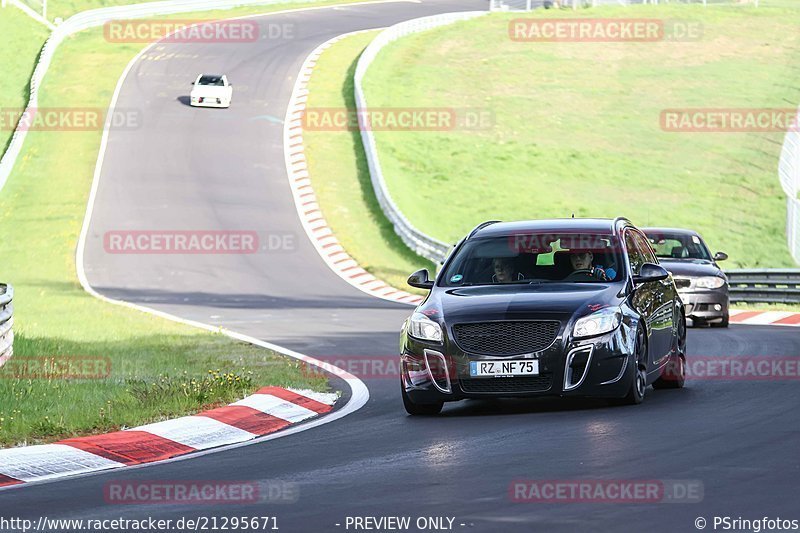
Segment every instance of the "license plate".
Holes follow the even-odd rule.
[[[473,377],[501,377],[522,376],[539,375],[539,360],[509,360],[507,361],[470,361],[470,375]]]

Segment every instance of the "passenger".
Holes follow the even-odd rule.
[[[494,258],[493,263],[494,274],[491,279],[495,283],[506,283],[523,280],[524,278],[522,274],[517,271],[515,275],[515,268],[513,260],[510,258],[504,258]]]

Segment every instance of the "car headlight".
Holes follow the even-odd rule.
[[[696,287],[702,289],[716,289],[721,287],[725,284],[725,280],[723,278],[714,276],[707,276],[703,277],[696,278],[695,285]]]
[[[421,313],[414,313],[410,318],[408,324],[408,334],[418,339],[436,342],[442,342],[442,331],[440,325],[423,314]]]
[[[573,329],[573,337],[578,338],[594,336],[610,332],[617,328],[621,322],[622,313],[619,307],[611,307],[602,309],[579,319],[575,323]]]

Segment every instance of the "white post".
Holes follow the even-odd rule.
[[[532,9],[532,0],[527,0],[526,9],[527,11],[531,11]]]

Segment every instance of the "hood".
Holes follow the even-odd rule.
[[[707,260],[695,259],[682,259],[678,260],[662,259],[659,261],[663,267],[675,276],[680,277],[718,276],[721,271],[715,264]]]
[[[421,311],[433,318],[443,315],[448,324],[469,321],[482,321],[550,318],[564,320],[576,314],[582,316],[605,306],[618,305],[622,301],[617,295],[623,287],[621,283],[543,283],[536,285],[494,285],[438,289],[434,298],[430,298]]]

